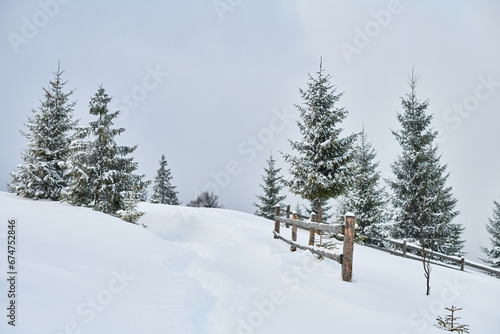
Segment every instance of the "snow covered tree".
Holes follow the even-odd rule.
[[[354,157],[353,162],[355,167],[354,172],[354,181],[347,194],[340,198],[337,210],[337,215],[343,223],[345,212],[353,212],[356,216],[356,222],[360,233],[367,234],[371,236],[382,236],[383,232],[383,224],[387,222],[388,216],[386,211],[387,195],[384,188],[380,188],[379,184],[380,178],[380,171],[378,171],[379,162],[375,162],[376,154],[371,142],[368,141],[364,126],[354,150]]]
[[[144,195],[144,189],[149,185],[150,181],[143,181],[144,175],[141,175],[124,172],[122,181],[117,183],[117,189],[120,189],[120,196],[119,209],[115,212],[119,217],[128,222],[135,223],[145,214],[137,210],[137,205],[142,199]],[[137,163],[133,163],[137,166]]]
[[[310,201],[310,205],[309,207],[305,207],[305,211],[306,211],[308,216],[310,216],[314,211],[318,216],[321,209],[322,213],[322,222],[330,222],[330,220],[333,215],[333,214],[328,214],[329,210],[333,207],[328,205],[328,200],[322,199],[318,199]],[[320,203],[320,206],[318,206],[318,203]]]
[[[275,163],[276,161],[271,154],[267,162],[269,167],[264,169],[265,173],[262,177],[264,184],[259,184],[263,191],[263,195],[257,195],[257,197],[260,201],[260,203],[253,203],[257,208],[256,215],[273,220],[274,218],[276,204],[281,205],[284,200],[285,200],[286,196],[280,196],[279,194],[283,187],[281,183],[283,177],[279,175],[281,168],[275,168]]]
[[[70,142],[69,133],[78,122],[72,120],[75,102],[70,102],[69,97],[74,91],[64,92],[63,89],[66,83],[60,78],[64,72],[58,66],[54,81],[50,81],[50,85],[48,89],[43,88],[46,96],[38,110],[32,109],[33,116],[25,124],[29,131],[21,132],[28,140],[28,147],[22,154],[23,163],[17,166],[17,170],[11,172],[11,182],[9,189],[19,195],[36,199],[45,199],[60,200],[62,190],[67,186],[67,177],[66,173]]]
[[[298,155],[284,154],[285,161],[290,165],[291,178],[284,180],[284,184],[289,187],[292,192],[310,201],[319,201],[317,206],[321,205],[321,200],[327,200],[343,194],[351,182],[352,164],[352,152],[351,147],[357,135],[353,134],[344,138],[339,138],[343,129],[338,126],[341,121],[347,117],[348,111],[344,108],[340,108],[336,106],[343,93],[336,93],[336,88],[330,84],[330,76],[323,74],[322,62],[315,78],[310,75],[307,90],[300,89],[303,101],[303,106],[295,105],[299,111],[301,120],[296,122],[302,137],[302,141],[289,141],[292,148],[297,151]]]
[[[500,268],[500,202],[494,201],[493,217],[489,219],[489,226],[487,223],[486,228],[490,235],[490,239],[492,246],[492,248],[481,247],[482,250],[488,258],[482,259],[485,263],[489,264],[496,268]]]
[[[303,216],[302,207],[304,206],[302,205],[297,201],[296,205],[295,206],[295,210],[291,210],[294,212],[292,213],[296,213],[299,216]]]
[[[160,163],[160,167],[154,180],[153,191],[150,200],[151,203],[158,203],[172,205],[180,205],[177,194],[179,193],[175,189],[176,187],[171,184],[170,181],[172,179],[171,172],[169,168],[167,168],[167,162],[163,153],[159,162]]]
[[[392,231],[393,236],[397,238],[406,238],[411,242],[418,242],[422,248],[421,254],[424,267],[424,275],[427,280],[427,294],[430,294],[430,257],[423,250],[437,251],[450,255],[460,256],[464,241],[459,240],[464,227],[451,221],[460,213],[455,210],[456,200],[451,193],[452,188],[445,185],[450,174],[446,172],[446,165],[441,165],[437,149],[433,142],[438,133],[431,128],[432,115],[427,115],[428,100],[422,102],[416,98],[416,88],[418,77],[412,72],[409,83],[412,92],[402,99],[403,113],[396,115],[402,127],[401,131],[392,131],[396,139],[402,148],[402,153],[391,166],[395,177],[388,181],[393,193],[392,203],[395,210],[394,217],[395,221]]]
[[[205,192],[200,193],[196,198],[190,201],[187,205],[189,207],[195,207],[216,208],[223,208],[223,205],[219,203],[219,199],[218,195],[215,194],[207,191],[203,191]]]
[[[404,113],[396,115],[402,127],[401,131],[392,131],[403,151],[392,165],[394,178],[388,182],[394,193],[392,201],[395,209],[395,223],[392,233],[395,238],[406,238],[411,242],[422,242],[427,249],[432,249],[446,254],[459,256],[464,255],[461,251],[464,241],[459,239],[464,229],[460,224],[451,222],[460,213],[454,209],[458,200],[451,194],[452,188],[446,185],[449,175],[446,171],[447,166],[440,163],[440,156],[437,152],[437,145],[432,144],[438,133],[431,128],[432,115],[427,115],[426,110],[429,104],[428,100],[421,102],[416,98],[416,88],[418,77],[412,73],[409,84],[412,92],[402,99]]]
[[[69,180],[67,187],[63,191],[62,196],[63,200],[72,204],[80,206],[93,207],[94,194],[93,187],[93,182],[97,177],[97,166],[99,155],[95,152],[93,144],[91,140],[90,131],[90,127],[77,127],[69,148],[71,153],[68,170]]]
[[[143,194],[144,189],[149,183],[143,180],[144,175],[137,175],[133,173],[139,165],[129,155],[134,152],[137,146],[117,146],[114,137],[124,132],[125,128],[112,128],[114,119],[118,116],[119,111],[113,112],[108,111],[108,105],[111,100],[101,85],[89,104],[89,113],[98,117],[95,121],[90,122],[88,127],[78,127],[75,137],[72,143],[71,176],[71,182],[65,192],[65,199],[72,204],[89,206],[98,211],[119,216],[123,219],[130,222],[136,222],[142,214],[135,209]]]

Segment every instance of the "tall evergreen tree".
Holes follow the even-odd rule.
[[[340,198],[337,211],[337,215],[343,222],[343,217],[346,212],[353,212],[356,216],[356,221],[359,232],[373,236],[382,236],[383,232],[383,224],[387,222],[388,216],[386,211],[387,195],[384,188],[380,188],[379,184],[380,178],[380,171],[378,171],[379,162],[375,162],[376,154],[371,142],[368,141],[364,127],[359,137],[358,142],[354,148],[354,182],[348,193]]]
[[[163,153],[160,162],[160,167],[154,180],[153,191],[150,200],[151,203],[158,203],[172,205],[180,205],[177,194],[179,193],[175,190],[175,186],[171,185],[170,180],[172,179],[171,172],[169,168],[167,168],[167,162]]]
[[[464,227],[451,221],[460,213],[455,210],[456,201],[451,192],[452,188],[445,185],[450,174],[446,172],[446,165],[441,165],[437,149],[433,142],[438,133],[431,128],[432,115],[427,115],[426,110],[429,104],[428,100],[422,102],[416,98],[416,88],[418,77],[412,72],[409,84],[412,92],[402,99],[403,114],[396,114],[402,128],[400,131],[392,131],[396,139],[402,148],[402,153],[391,166],[395,177],[388,182],[393,191],[392,203],[395,210],[394,216],[395,222],[392,232],[395,238],[407,238],[411,242],[418,242],[422,249],[421,255],[427,286],[426,295],[430,295],[430,276],[431,270],[430,257],[424,250],[438,251],[450,255],[463,255],[461,251],[464,241],[459,240]]]
[[[109,112],[108,105],[111,100],[101,85],[89,104],[89,113],[98,117],[95,121],[90,122],[88,127],[79,127],[72,143],[72,166],[71,171],[72,181],[65,193],[65,198],[71,203],[93,207],[94,210],[116,215],[127,221],[136,222],[142,214],[135,209],[143,194],[144,187],[149,183],[143,180],[144,176],[132,173],[137,169],[138,165],[129,155],[135,151],[138,146],[117,146],[114,137],[124,132],[125,128],[112,128],[114,119],[118,116],[119,111]]]
[[[74,91],[64,92],[63,89],[66,83],[62,81],[61,77],[64,72],[58,66],[54,81],[50,81],[49,89],[44,88],[45,98],[38,110],[32,109],[33,116],[25,124],[29,131],[21,133],[28,139],[28,147],[22,154],[23,163],[17,166],[17,170],[11,172],[11,182],[9,189],[19,195],[36,199],[45,199],[60,200],[62,190],[67,186],[67,178],[66,174],[70,140],[69,133],[78,122],[72,120],[75,102],[70,102],[69,97]]]
[[[412,73],[409,84],[412,92],[402,99],[402,106],[405,112],[396,116],[402,127],[401,131],[392,131],[396,139],[402,148],[402,153],[391,166],[395,177],[388,182],[394,193],[392,202],[395,209],[395,223],[392,232],[395,238],[407,238],[411,242],[421,243],[425,248],[451,255],[464,255],[461,251],[464,241],[459,238],[464,229],[460,224],[451,222],[460,213],[454,209],[458,200],[451,194],[452,188],[446,185],[449,175],[446,171],[447,166],[440,163],[440,157],[437,152],[437,145],[432,144],[438,133],[431,128],[432,115],[426,113],[429,104],[428,100],[422,102],[416,98],[416,88],[418,77]]]
[[[310,201],[318,201],[318,205],[321,205],[321,201],[336,197],[344,193],[351,182],[352,158],[351,147],[357,135],[353,134],[344,138],[339,138],[343,129],[338,126],[341,121],[347,117],[348,111],[344,108],[340,108],[336,105],[343,93],[336,93],[336,88],[330,84],[330,76],[323,74],[322,62],[315,78],[310,75],[307,90],[300,89],[303,101],[303,106],[295,105],[300,113],[300,119],[297,123],[303,141],[289,141],[293,150],[297,151],[298,155],[284,154],[285,161],[290,164],[290,170],[291,178],[285,180],[284,184],[289,187],[292,192]]]
[[[264,184],[259,184],[263,191],[263,195],[257,195],[257,197],[260,201],[260,203],[253,203],[257,208],[256,215],[264,217],[268,219],[274,219],[275,207],[278,203],[280,206],[287,196],[279,196],[279,194],[283,187],[281,184],[283,177],[279,175],[281,168],[275,168],[275,163],[276,161],[271,154],[267,162],[269,167],[264,169],[265,173],[262,177]]]
[[[489,226],[487,223],[486,228],[490,235],[490,240],[493,247],[489,248],[481,247],[482,251],[486,254],[486,259],[483,259],[484,262],[491,265],[496,268],[500,268],[500,202],[494,201],[493,217],[489,219]]]

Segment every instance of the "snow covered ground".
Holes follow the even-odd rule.
[[[2,278],[0,287],[1,333],[107,333],[176,333],[228,333],[305,333],[445,333],[433,327],[436,317],[446,315],[445,307],[458,306],[464,309],[458,313],[461,322],[470,325],[471,333],[499,333],[500,321],[498,310],[500,295],[500,280],[475,272],[462,272],[433,265],[431,296],[425,296],[425,283],[421,264],[357,245],[354,254],[353,283],[341,281],[340,264],[327,259],[320,261],[308,252],[289,253],[289,245],[272,237],[273,223],[255,216],[229,210],[189,208],[143,203],[140,209],[148,213],[140,220],[149,228],[134,225],[92,210],[49,201],[33,201],[0,192],[0,271],[7,276],[7,222],[10,217],[18,218],[17,245],[16,327],[7,325],[8,281]],[[307,235],[300,235],[298,241],[307,242]],[[289,230],[283,229],[282,234],[288,236]]]

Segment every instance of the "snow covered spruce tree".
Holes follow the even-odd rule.
[[[451,222],[460,213],[454,209],[458,200],[451,194],[452,188],[446,185],[449,175],[446,171],[447,166],[440,163],[440,156],[437,152],[438,146],[432,143],[438,134],[431,127],[432,115],[427,115],[426,110],[429,104],[428,100],[421,102],[416,98],[416,87],[418,78],[413,72],[409,84],[412,92],[402,99],[402,106],[405,112],[396,116],[402,127],[401,131],[392,131],[396,139],[402,148],[402,153],[391,166],[395,177],[389,180],[389,184],[394,193],[392,200],[395,210],[395,222],[392,233],[395,238],[406,238],[413,242],[423,241],[424,247],[450,255],[464,255],[461,251],[464,241],[459,238],[464,229],[460,224]]]
[[[422,102],[416,98],[416,88],[418,77],[412,72],[409,83],[411,91],[402,101],[403,113],[397,114],[397,118],[403,128],[399,131],[392,131],[397,141],[402,148],[402,152],[391,166],[395,177],[388,181],[393,193],[392,201],[395,212],[394,216],[395,222],[391,232],[395,238],[405,238],[412,242],[419,243],[423,250],[437,251],[450,255],[460,256],[464,241],[459,239],[464,229],[461,225],[451,222],[460,213],[455,210],[456,201],[451,192],[452,188],[446,185],[449,175],[446,171],[447,166],[440,163],[440,157],[437,153],[437,145],[432,144],[438,133],[431,128],[432,115],[427,115],[426,110],[429,104],[428,100]],[[427,295],[430,295],[430,257],[425,252],[421,252],[424,269],[424,275],[427,280]]]
[[[28,147],[22,154],[23,163],[17,166],[17,170],[10,173],[11,177],[9,189],[19,195],[35,199],[45,199],[60,200],[62,190],[66,187],[68,178],[66,172],[69,155],[70,133],[78,122],[72,120],[75,102],[70,102],[69,97],[74,91],[63,92],[64,84],[61,77],[64,72],[58,67],[54,80],[50,81],[50,85],[48,89],[43,88],[46,96],[38,110],[32,109],[33,115],[25,124],[29,131],[21,132],[28,140]]]
[[[263,195],[257,195],[257,197],[260,201],[260,203],[253,203],[257,208],[256,215],[273,220],[274,218],[276,204],[281,205],[284,200],[285,200],[286,196],[280,196],[280,192],[283,187],[281,183],[283,177],[279,175],[281,168],[275,168],[275,163],[276,161],[271,154],[267,162],[269,167],[264,169],[265,173],[262,177],[264,184],[259,184],[263,191]]]
[[[315,199],[317,200],[310,201],[310,206],[308,207],[304,207],[307,214],[310,218],[311,213],[315,212],[318,216],[321,209],[322,214],[321,221],[324,222],[330,222],[330,221],[333,216],[333,214],[329,214],[329,210],[333,207],[328,205],[328,200],[324,199]],[[320,203],[320,207],[318,206],[318,202]]]
[[[346,212],[351,212],[355,213],[358,232],[372,236],[382,236],[384,231],[384,224],[387,223],[388,217],[386,206],[388,198],[384,188],[380,188],[379,184],[380,178],[380,171],[378,171],[379,162],[375,162],[376,154],[371,142],[368,141],[364,126],[354,150],[354,181],[347,194],[340,198],[337,209],[337,217],[343,221],[343,217]]]
[[[160,163],[160,167],[154,180],[153,191],[150,200],[151,203],[158,203],[172,205],[180,205],[178,198],[178,192],[174,190],[176,187],[171,184],[169,180],[172,180],[171,171],[167,166],[167,162],[163,153],[159,162]]]
[[[293,210],[293,213],[295,213],[299,216],[303,216],[303,214],[302,210],[304,206],[302,205],[297,201],[296,205],[295,206],[295,210]]]
[[[490,235],[490,239],[492,246],[492,248],[481,247],[482,250],[488,258],[482,259],[485,263],[489,264],[496,268],[500,268],[500,202],[494,201],[493,217],[489,219],[489,226],[487,223],[486,228]]]
[[[88,127],[78,127],[75,137],[72,143],[71,176],[71,182],[65,192],[65,199],[70,203],[92,207],[94,210],[118,216],[127,221],[135,223],[143,213],[137,211],[136,206],[142,197],[144,188],[148,186],[148,182],[143,180],[144,175],[138,175],[133,173],[139,165],[129,155],[136,150],[137,146],[117,146],[114,137],[124,132],[125,128],[112,128],[114,119],[118,116],[119,111],[113,112],[108,111],[108,105],[112,98],[105,93],[105,89],[101,86],[91,100],[89,104],[89,113],[98,117],[95,121],[90,122]]]
[[[290,166],[289,170],[292,177],[284,180],[284,184],[289,187],[292,192],[307,200],[317,202],[319,207],[322,201],[342,195],[351,183],[352,165],[352,145],[356,138],[355,133],[344,138],[339,138],[343,129],[338,126],[341,121],[347,117],[348,111],[344,108],[340,108],[336,105],[343,93],[336,93],[336,88],[330,84],[330,76],[323,74],[322,62],[316,78],[309,75],[308,90],[299,89],[303,100],[303,106],[296,105],[300,113],[300,119],[297,123],[303,141],[289,141],[292,148],[299,155],[283,154],[285,160]]]

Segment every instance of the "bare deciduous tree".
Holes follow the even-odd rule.
[[[223,208],[223,205],[219,203],[219,199],[218,195],[215,194],[207,191],[204,191],[198,195],[196,199],[190,201],[187,205],[187,206],[192,207],[196,207],[217,208]]]

